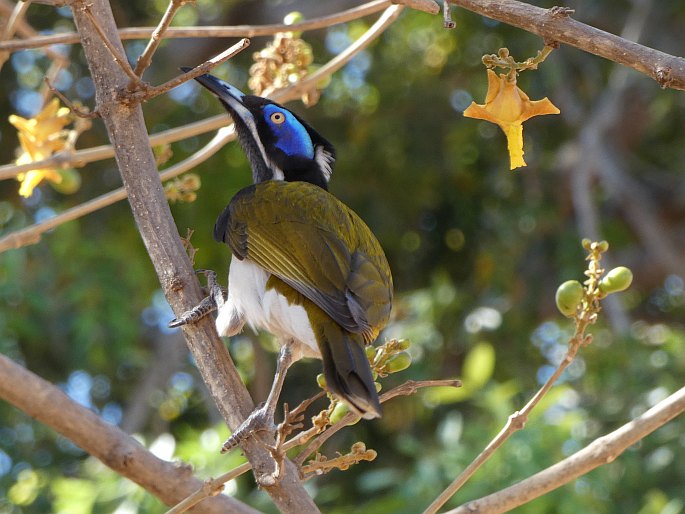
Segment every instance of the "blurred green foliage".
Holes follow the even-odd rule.
[[[528,122],[525,129],[526,168],[509,173],[505,140],[497,127],[460,116],[471,100],[483,101],[487,82],[480,58],[506,45],[518,60],[534,55],[543,42],[525,32],[455,9],[456,31],[443,30],[441,18],[407,10],[381,38],[332,78],[317,107],[292,106],[337,145],[338,161],[330,189],[366,219],[386,249],[398,289],[394,320],[383,337],[411,338],[412,367],[387,379],[384,390],[407,379],[460,377],[465,383],[461,391],[429,390],[385,404],[383,419],[350,426],[323,447],[328,456],[360,439],[378,452],[378,459],[310,481],[307,485],[324,512],[414,513],[422,510],[475,457],[513,412],[527,401],[563,355],[572,327],[554,308],[554,291],[563,280],[582,279],[584,263],[573,200],[572,173],[563,163],[578,150],[577,141],[588,119],[601,107],[616,66],[571,48],[561,47],[536,72],[522,73],[518,84],[533,98],[548,96],[562,111],[561,116]],[[46,233],[39,244],[0,254],[0,351],[63,388],[73,398],[113,423],[126,424],[134,404],[143,404],[145,415],[132,430],[160,455],[192,462],[199,477],[216,476],[241,462],[239,455],[221,456],[217,451],[226,433],[189,358],[184,357],[143,397],[138,397],[154,363],[168,358],[174,336],[163,327],[171,316],[127,207],[123,202]],[[595,338],[535,412],[524,430],[513,436],[451,502],[452,506],[508,485],[558,461],[639,414],[682,385],[685,374],[684,276],[666,265],[637,231],[621,198],[605,184],[596,183],[590,198],[600,215],[602,236],[610,241],[612,263],[629,265],[636,275],[631,291],[620,295],[626,323],[612,326],[605,315],[592,330]],[[159,513],[166,509],[157,499],[108,469],[57,434],[4,403],[0,405],[0,511],[10,513]],[[660,90],[654,82],[631,71],[623,103],[606,141],[647,197],[659,208],[660,228],[683,253],[685,97],[682,92]],[[518,512],[674,514],[685,510],[685,421],[678,418],[629,450],[615,462],[521,508]],[[224,280],[229,251],[211,240],[211,226],[229,199],[250,180],[245,157],[234,143],[195,170],[203,178],[197,201],[172,205],[180,234],[193,227],[197,267],[217,269]],[[104,161],[80,170],[83,185],[75,195],[63,196],[43,185],[31,199],[21,201],[14,181],[0,182],[0,231],[3,235],[110,190],[120,183],[113,161]],[[275,23],[294,8],[311,17],[343,8],[343,2],[201,1],[180,11],[175,24]],[[0,96],[2,114],[29,114],[48,62],[39,51],[16,52],[0,76],[6,95]],[[152,133],[223,111],[210,97],[190,84],[143,106]],[[157,84],[173,76],[180,65],[195,65],[231,43],[221,40],[177,40],[165,42],[145,78]],[[681,56],[685,4],[670,0],[652,6],[643,33],[643,43]],[[274,361],[268,338],[245,333],[227,343],[244,378],[255,391]],[[573,1],[577,19],[619,34],[634,3],[627,0],[592,1]],[[361,34],[372,22],[367,19],[302,35],[314,48],[315,63],[322,64]],[[60,80],[66,95],[92,105],[92,88],[80,48],[65,48],[72,62]],[[112,2],[120,26],[154,25],[168,2],[162,0],[146,3]],[[291,369],[284,397],[292,406],[315,392],[319,362],[302,362]],[[68,10],[34,5],[27,18],[38,30],[73,30]],[[226,491],[263,510],[274,511],[266,495],[256,489],[249,475],[229,484]],[[245,89],[250,50],[215,72]],[[205,134],[173,145],[170,166],[196,151],[211,137]],[[12,162],[16,135],[2,124],[1,162]],[[99,123],[79,140],[79,148],[103,143],[105,131]],[[145,46],[142,40],[125,43],[132,61]],[[253,49],[262,48],[268,38],[254,38]]]

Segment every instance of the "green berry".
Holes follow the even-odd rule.
[[[411,365],[412,361],[411,357],[409,353],[404,351],[391,356],[386,362],[385,367],[388,373],[393,373],[405,370]]]
[[[304,17],[302,13],[298,11],[294,11],[289,13],[284,17],[284,24],[288,25],[292,25],[304,21]]]
[[[334,424],[338,422],[349,412],[349,408],[346,404],[342,402],[338,402],[329,417],[331,424]]]
[[[561,284],[557,289],[555,298],[558,309],[565,316],[570,317],[574,316],[577,310],[578,306],[582,300],[584,292],[583,286],[576,280],[570,280]]]
[[[626,290],[631,285],[633,278],[633,273],[629,268],[622,266],[610,270],[599,282],[599,291],[606,295]]]
[[[398,348],[400,348],[402,350],[407,350],[409,347],[411,343],[410,342],[408,339],[399,339],[397,342]]]
[[[62,194],[73,194],[81,187],[81,174],[74,169],[70,168],[66,168],[62,169],[58,169],[57,172],[61,177],[60,183],[50,182],[51,186],[58,192]]]

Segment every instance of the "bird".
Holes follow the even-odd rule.
[[[230,337],[240,332],[245,325],[272,333],[280,345],[275,378],[266,401],[252,413],[224,444],[222,451],[229,451],[255,431],[273,429],[278,400],[289,365],[303,357],[321,358],[327,390],[365,420],[381,417],[381,406],[365,348],[376,340],[390,318],[393,296],[392,276],[386,256],[375,235],[356,213],[327,190],[336,159],[334,146],[298,115],[270,99],[242,93],[238,88],[210,74],[204,74],[194,79],[218,98],[234,122],[239,142],[248,159],[252,172],[253,184],[241,189],[217,218],[213,234],[216,241],[228,245],[232,254],[228,274],[227,298],[216,282],[216,272],[207,272],[209,295],[199,305],[169,323],[173,327],[193,322],[217,309],[216,326],[219,335]]]

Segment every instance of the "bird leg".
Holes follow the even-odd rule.
[[[291,346],[292,342],[289,340],[281,346],[278,358],[275,377],[270,391],[266,401],[251,413],[224,444],[220,453],[225,453],[231,450],[237,446],[247,438],[257,432],[264,431],[275,431],[274,419],[275,413],[280,395],[288,369],[294,360]]]
[[[184,312],[178,317],[168,323],[168,327],[173,328],[179,327],[190,323],[194,323],[200,320],[210,313],[221,308],[225,302],[223,289],[217,284],[216,277],[216,271],[201,269],[195,273],[203,273],[207,279],[207,288],[209,291],[209,296],[205,297],[201,302],[190,310]]]

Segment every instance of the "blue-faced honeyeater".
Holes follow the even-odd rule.
[[[321,358],[328,391],[365,419],[381,416],[381,409],[365,347],[374,342],[389,319],[393,294],[391,271],[380,244],[366,224],[349,208],[327,191],[335,160],[335,151],[331,143],[295,114],[269,99],[245,94],[214,76],[207,74],[195,79],[216,96],[233,119],[240,143],[251,165],[254,184],[239,191],[218,218],[214,228],[214,238],[230,247],[232,255],[229,271],[228,297],[224,300],[222,291],[213,295],[218,314],[215,324],[220,335],[233,336],[246,325],[272,333],[282,346],[276,380],[264,408],[258,413],[262,423],[271,424],[285,373],[291,362],[303,356]],[[171,324],[182,325],[193,317],[185,313]]]

